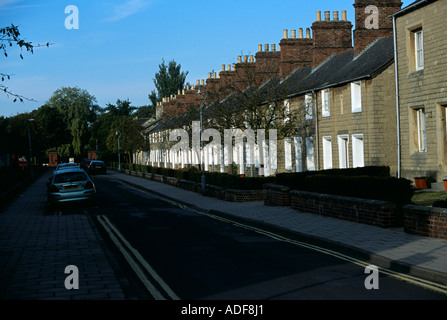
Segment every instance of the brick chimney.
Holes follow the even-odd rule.
[[[266,81],[271,78],[277,77],[279,75],[280,65],[279,67],[281,51],[277,51],[275,43],[271,45],[265,44],[263,49],[262,44],[259,44],[258,51],[255,56],[256,60],[256,78],[258,83],[260,84]]]
[[[354,6],[355,10],[354,50],[354,55],[358,56],[367,46],[380,37],[387,37],[393,35],[393,21],[390,15],[400,10],[403,4],[400,0],[355,0]]]
[[[346,11],[342,11],[342,17],[340,20],[338,11],[333,12],[333,17],[332,21],[330,11],[325,11],[323,21],[321,17],[321,11],[317,11],[317,20],[312,24],[313,38],[313,46],[312,53],[313,57],[312,64],[312,68],[316,67],[333,54],[339,54],[352,49],[352,23],[348,21]]]
[[[283,79],[293,72],[297,67],[304,67],[312,64],[312,55],[313,39],[312,39],[310,30],[311,29],[307,28],[305,37],[303,29],[299,29],[299,33],[297,38],[296,30],[291,30],[291,37],[289,38],[288,32],[285,28],[283,38],[280,42],[281,53],[280,58],[280,78]]]

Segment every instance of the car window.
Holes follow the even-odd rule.
[[[83,181],[87,180],[87,179],[86,175],[82,172],[69,172],[65,173],[59,174],[55,177],[54,181],[55,183],[74,182],[79,181]]]

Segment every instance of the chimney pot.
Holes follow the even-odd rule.
[[[344,10],[342,12],[342,21],[347,21],[347,12],[348,11]]]
[[[222,71],[225,71],[225,66],[226,68],[225,64],[222,64]]]
[[[276,52],[276,45],[274,44],[271,45],[271,50],[274,52]]]
[[[319,21],[317,22],[321,21],[321,11],[317,11],[316,14],[316,21]]]
[[[200,80],[197,80],[197,85],[200,85]]]
[[[307,28],[306,31],[306,38],[309,39],[311,38],[310,28]]]
[[[292,39],[296,39],[296,30],[291,30],[291,37]]]
[[[303,37],[303,30],[301,27],[299,30],[299,38],[302,39]]]
[[[254,56],[252,55],[250,55],[250,62],[253,63],[254,61]]]
[[[325,21],[330,21],[330,11],[325,11]]]
[[[233,70],[231,69],[231,65],[229,63],[228,67],[228,71],[229,71]]]
[[[201,80],[201,81],[202,86],[203,85],[205,84],[204,79]]]
[[[178,93],[179,96],[180,94],[181,96],[182,92],[179,88]]]
[[[339,19],[339,12],[338,11],[334,11],[333,14],[333,19],[334,21],[338,21]]]
[[[283,31],[283,38],[286,39],[288,38],[288,31],[289,30],[285,29]]]
[[[237,59],[238,63],[241,63],[242,61],[242,56],[238,56]]]
[[[265,44],[264,46],[265,48],[265,52],[268,52],[269,50],[269,44]]]
[[[217,73],[215,72],[213,72],[213,78],[217,79]]]
[[[259,44],[258,47],[258,52],[262,52],[262,44]]]
[[[211,78],[211,72],[208,73],[208,78]]]

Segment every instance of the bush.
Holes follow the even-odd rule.
[[[399,206],[410,203],[415,191],[410,180],[401,178],[378,176],[343,176],[321,175],[311,175],[305,178],[305,187],[304,191],[308,191],[329,194],[352,197],[388,201],[392,202]]]

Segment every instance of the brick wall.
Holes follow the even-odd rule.
[[[447,209],[441,208],[424,207],[422,206],[408,205],[404,207],[404,231],[410,234],[414,234],[434,238],[447,239]]]
[[[396,220],[396,207],[391,203],[383,201],[353,198],[299,191],[290,191],[290,197],[291,207],[297,210],[341,219],[365,224],[378,226],[383,228],[395,226]]]
[[[316,67],[323,62],[333,54],[339,54],[352,49],[352,28],[353,26],[351,22],[338,19],[338,12],[336,12],[334,19],[330,21],[330,12],[326,10],[324,20],[322,22],[320,12],[317,12],[317,20],[312,25],[313,37],[312,60],[312,66]]]
[[[264,205],[269,206],[290,206],[290,188],[284,186],[273,184],[266,184],[264,187]]]
[[[372,42],[379,37],[387,37],[393,35],[393,21],[390,15],[400,10],[403,4],[400,0],[356,0],[354,4],[355,10],[355,22],[356,28],[354,31],[354,53],[356,57],[359,54]],[[369,6],[373,6],[377,7],[378,29],[372,28],[369,24],[370,18],[374,12],[365,9]]]

